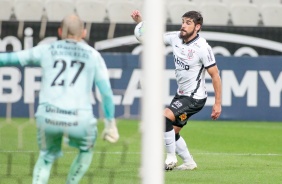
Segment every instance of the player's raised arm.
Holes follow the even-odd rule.
[[[142,22],[142,16],[140,11],[138,10],[134,10],[131,14],[132,19],[138,24],[138,23]]]
[[[119,137],[118,129],[117,129],[114,114],[115,116],[115,108],[113,100],[113,93],[111,87],[107,69],[103,58],[99,55],[98,58],[98,64],[96,68],[95,77],[95,83],[99,90],[102,98],[102,108],[104,113],[105,119],[104,118],[105,127],[102,133],[102,138],[112,143],[114,143],[118,141]]]

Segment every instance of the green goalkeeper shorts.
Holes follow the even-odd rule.
[[[95,143],[97,136],[97,121],[94,117],[91,110],[66,110],[60,109],[56,107],[48,105],[39,106],[36,114],[37,134],[37,138],[38,144],[40,151],[41,156],[44,156],[45,160],[52,162],[58,157],[62,156],[61,146],[63,138],[67,141],[70,146],[77,148],[82,151],[88,151],[92,149]]]

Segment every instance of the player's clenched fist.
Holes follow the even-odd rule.
[[[131,13],[131,15],[132,19],[137,23],[141,22],[142,20],[142,16],[140,12],[141,11],[135,10]]]

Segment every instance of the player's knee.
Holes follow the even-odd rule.
[[[62,156],[62,152],[61,151],[53,152],[44,151],[40,151],[40,153],[39,157],[45,161],[51,163],[52,163],[60,157]]]
[[[180,125],[176,126],[173,126],[175,133],[175,134],[179,134],[180,130],[181,132],[182,127],[179,127],[182,125],[178,126]]]
[[[164,116],[170,119],[170,120],[174,122],[175,121],[175,117],[173,113],[169,108],[165,108],[164,112]]]

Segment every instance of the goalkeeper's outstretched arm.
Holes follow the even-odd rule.
[[[21,66],[30,65],[39,66],[42,59],[42,51],[43,53],[48,46],[47,44],[45,45],[38,45],[30,49],[23,50],[15,52],[10,52],[0,53],[0,67],[3,66],[18,66],[23,65]]]
[[[103,58],[99,56],[98,60],[99,64],[97,66],[95,74],[95,83],[99,90],[101,94],[102,100],[102,107],[104,114],[105,120],[104,118],[105,127],[102,136],[103,139],[112,143],[114,143],[118,141],[119,137],[118,129],[117,128],[115,118],[115,108],[113,100],[113,95],[108,74],[108,71]]]
[[[18,57],[16,53],[12,52],[10,53],[0,53],[0,67],[3,66],[11,66],[20,65],[20,62]]]
[[[102,100],[102,108],[104,113],[105,119],[112,120],[110,119],[114,119],[115,105],[114,107],[113,98],[113,94],[109,81],[105,80],[101,81],[97,81],[96,83],[96,87],[97,86],[101,94]]]

